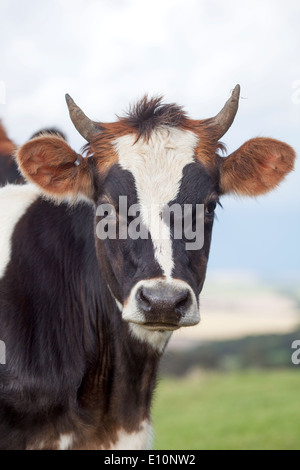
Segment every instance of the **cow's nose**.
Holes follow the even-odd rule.
[[[139,309],[144,313],[147,322],[162,323],[177,323],[186,313],[190,307],[192,302],[191,295],[189,289],[170,285],[162,285],[160,286],[143,286],[137,291],[136,298]]]

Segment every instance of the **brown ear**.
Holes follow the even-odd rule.
[[[92,188],[92,176],[88,160],[90,159],[84,159],[74,151],[70,147],[63,139],[58,136],[51,135],[45,135],[31,140],[22,146],[17,153],[17,159],[21,170],[25,178],[41,187],[44,192],[57,198],[63,198],[67,196],[75,197],[81,194],[91,198],[93,193]]]
[[[283,142],[267,138],[255,138],[248,141],[232,154],[225,158],[220,158],[220,188],[223,193],[230,193],[235,192],[236,194],[254,196],[265,193],[275,188],[294,167],[295,153],[291,147]]]

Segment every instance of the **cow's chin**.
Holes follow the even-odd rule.
[[[149,331],[156,331],[160,332],[169,331],[171,332],[177,330],[182,326],[177,324],[159,323],[149,323],[151,322],[140,323],[132,321],[128,321],[128,323],[134,324],[144,328]]]
[[[149,345],[160,354],[164,351],[172,335],[173,331],[174,331],[182,327],[184,325],[172,324],[163,322],[154,323],[130,321],[127,320],[126,323],[127,323],[132,334],[138,341]]]

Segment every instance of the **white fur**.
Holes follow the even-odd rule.
[[[30,184],[24,185],[8,185],[0,189],[0,278],[4,275],[7,265],[9,262],[11,254],[11,239],[15,226],[31,204],[36,201],[41,194],[39,190],[34,186]]]
[[[127,135],[114,140],[114,146],[118,154],[120,166],[133,174],[138,197],[138,201],[141,206],[141,215],[146,226],[150,233],[154,247],[155,257],[162,269],[164,275],[167,279],[171,279],[174,263],[172,249],[172,242],[169,227],[161,218],[161,209],[176,197],[179,191],[184,167],[194,161],[194,150],[199,139],[192,131],[163,127],[153,131],[149,140],[140,139],[135,143],[136,135]],[[151,213],[151,221],[148,219]]]
[[[109,450],[151,450],[152,444],[152,424],[146,420],[141,423],[139,431],[131,433],[127,433],[127,432],[123,430],[119,431],[117,441]]]
[[[71,434],[62,434],[60,435],[59,444],[59,450],[69,450],[73,443],[73,435]]]
[[[154,331],[148,330],[144,327],[140,325],[132,323],[129,323],[130,332],[131,331],[135,338],[139,339],[141,342],[145,342],[151,345],[152,348],[157,350],[160,353],[162,353],[168,342],[172,334],[172,331]]]

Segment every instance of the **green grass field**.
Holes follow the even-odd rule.
[[[263,371],[252,371],[223,374],[201,374],[181,379],[162,379],[159,384],[154,397],[153,418],[155,433],[154,448],[166,450],[177,449],[246,449],[300,449],[300,368],[295,370]]]

